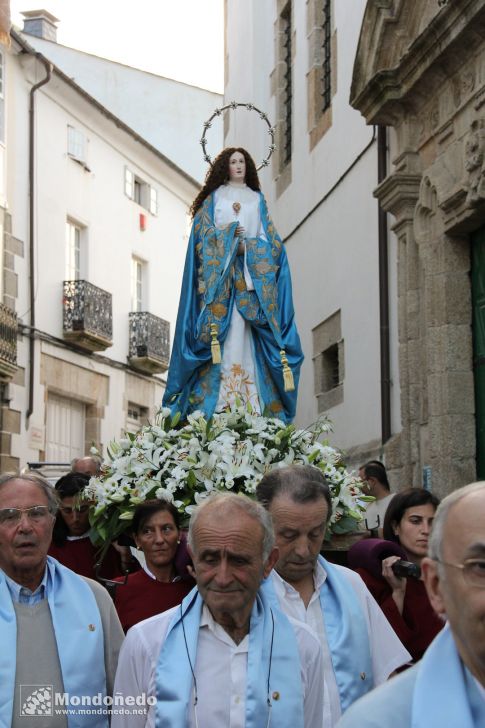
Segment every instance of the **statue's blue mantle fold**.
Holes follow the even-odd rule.
[[[171,409],[172,413],[180,412],[183,418],[195,410],[201,410],[208,418],[214,413],[219,394],[221,365],[212,363],[211,346],[211,324],[215,329],[222,353],[229,328],[234,304],[250,325],[256,369],[258,393],[263,414],[278,417],[287,422],[291,421],[295,414],[299,376],[303,355],[294,319],[290,273],[284,246],[269,217],[264,197],[260,192],[260,213],[264,235],[257,238],[246,238],[246,263],[254,285],[254,291],[247,290],[243,270],[243,257],[237,255],[238,241],[236,234],[237,220],[224,228],[216,228],[214,222],[214,193],[208,196],[194,218],[187,252],[173,348],[163,404]],[[281,357],[282,349],[286,354],[295,384],[295,391],[285,391]]]

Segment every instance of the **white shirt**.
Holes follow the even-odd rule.
[[[249,637],[247,636],[237,645],[219,624],[214,621],[210,612],[204,605],[201,618],[196,660],[194,668],[197,685],[197,714],[198,728],[244,728],[247,663]],[[155,676],[160,651],[164,643],[168,628],[178,606],[135,625],[130,629],[121,649],[115,683],[114,693],[137,696],[145,693],[147,697],[156,695]],[[304,728],[323,728],[321,720],[323,710],[322,695],[323,668],[321,651],[315,637],[307,627],[290,619],[296,635],[300,657],[300,674],[304,699]],[[155,728],[156,704],[148,709],[148,715],[138,715],[136,705],[131,714],[112,715],[111,728]],[[196,728],[193,690],[190,705],[187,728]]]
[[[378,500],[373,501],[367,506],[363,522],[362,520],[363,527],[368,530],[376,528],[383,528],[385,514],[388,506],[394,496],[394,492]],[[379,521],[378,523],[377,517],[379,517]]]
[[[341,714],[340,697],[325,631],[324,621],[320,601],[320,591],[327,577],[324,568],[317,562],[314,574],[314,591],[307,608],[296,589],[285,581],[273,570],[272,575],[274,588],[282,609],[287,615],[308,625],[318,637],[322,648],[324,671],[324,704],[323,725],[327,728],[335,725]],[[358,599],[366,621],[371,654],[374,682],[373,688],[384,682],[395,669],[411,660],[411,656],[404,647],[393,630],[379,606],[370,593],[359,575],[344,566],[332,565],[347,577]]]

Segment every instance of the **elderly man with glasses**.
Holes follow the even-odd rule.
[[[47,555],[57,508],[57,498],[49,483],[37,475],[1,476],[0,484],[0,725],[15,728],[63,728],[81,725],[85,728],[104,728],[108,726],[109,701],[105,699],[111,694],[119,650],[123,637],[123,632],[110,597],[104,588],[92,580],[79,576]]]
[[[339,728],[424,728],[482,728],[485,724],[485,482],[478,482],[457,490],[443,500],[436,513],[429,542],[429,555],[421,564],[427,591],[433,608],[448,624],[433,641],[420,662],[412,668],[366,696],[352,706],[338,724]]]

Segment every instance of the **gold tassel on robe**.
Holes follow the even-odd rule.
[[[284,389],[286,391],[294,391],[295,389],[293,374],[289,365],[285,350],[281,350],[280,353],[281,360],[283,373]]]
[[[217,338],[218,332],[218,328],[216,324],[212,323],[210,324],[211,342],[211,350],[212,360],[213,364],[221,364],[221,353],[220,346],[219,342]]]

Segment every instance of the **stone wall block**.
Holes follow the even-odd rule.
[[[461,459],[449,460],[447,472],[448,484],[448,488],[447,492],[476,481],[476,462],[475,458],[463,458]]]
[[[402,454],[402,432],[392,436],[389,441],[385,445],[385,457],[386,469],[391,470],[396,470],[401,468],[403,459]]]
[[[25,385],[25,368],[19,366],[16,371],[12,379],[11,383],[19,386],[24,387]]]
[[[398,339],[400,344],[406,344],[408,339],[407,330],[407,294],[400,296],[399,295],[397,304],[398,306],[398,320],[400,324],[398,328]]]
[[[444,392],[446,413],[454,415],[457,414],[474,414],[475,410],[475,398],[474,377],[472,371],[462,372],[454,372],[452,371],[447,373],[444,379]]]
[[[18,472],[20,467],[20,459],[9,455],[5,455],[1,454],[0,457],[0,471],[3,473],[14,472]]]
[[[430,374],[427,378],[428,402],[428,411],[430,417],[437,417],[444,414],[443,389],[443,381],[446,375],[439,373],[437,374]]]
[[[407,331],[408,339],[418,339],[419,335],[419,324],[420,302],[419,290],[412,290],[408,292],[406,299],[407,304],[406,308],[407,318]]]
[[[445,434],[444,428],[446,423],[445,422],[443,416],[433,416],[429,418],[427,427],[428,429],[428,450],[425,454],[428,460],[432,458],[443,458],[444,454],[443,450],[444,446]]]
[[[426,321],[428,326],[439,326],[446,322],[445,313],[445,300],[444,275],[434,275],[426,277],[424,292],[424,308]]]
[[[420,251],[415,239],[412,224],[411,222],[408,230],[406,250],[406,277],[405,282],[406,290],[411,290],[419,287],[420,283],[420,272],[421,268]]]
[[[6,408],[3,408],[2,416],[3,420],[3,429],[8,432],[13,433],[19,434],[21,425],[21,415],[20,411]]]
[[[410,455],[412,465],[420,460],[420,427],[416,421],[411,420],[409,429],[410,433]]]
[[[476,428],[475,417],[470,414],[457,414],[446,416],[445,441],[445,450],[446,454],[453,459],[458,458],[473,458],[476,454]]]
[[[9,432],[4,431],[0,433],[0,453],[10,454],[11,450],[11,446],[12,436]]]
[[[85,435],[86,453],[94,442],[96,444],[100,443],[101,429],[101,423],[99,419],[90,417],[86,417],[85,424]]]
[[[468,273],[471,267],[470,258],[470,250],[468,240],[457,239],[444,236],[441,247],[441,254],[443,271]]]
[[[407,364],[409,376],[409,384],[421,384],[421,353],[422,344],[420,340],[416,339],[417,340],[409,341],[407,349]]]
[[[445,323],[463,324],[470,323],[471,301],[471,291],[469,275],[466,273],[452,273],[445,276],[444,285]]]
[[[440,499],[444,498],[450,491],[449,482],[449,460],[444,460],[440,457],[433,457],[425,464],[431,466],[431,487],[433,494],[437,496]]]
[[[419,421],[420,417],[421,403],[421,389],[420,385],[416,384],[411,384],[409,388],[409,414],[411,421]]]
[[[444,368],[447,369],[462,371],[471,371],[473,352],[471,325],[450,325],[442,328],[444,345]]]
[[[444,370],[445,360],[445,343],[443,333],[443,327],[435,327],[437,326],[427,328],[427,339],[426,344],[427,358],[428,372],[433,373],[441,372]]]
[[[12,271],[8,270],[4,270],[3,274],[4,280],[4,295],[9,296],[13,298],[17,298],[18,294],[18,286],[17,275]]]

